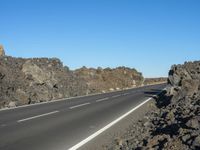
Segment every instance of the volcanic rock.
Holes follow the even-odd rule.
[[[134,69],[124,67],[120,67],[112,69],[108,68],[105,69],[101,68],[88,68],[84,67],[73,71],[68,68],[69,67],[64,66],[60,60],[56,58],[30,58],[26,59],[20,58],[16,58],[8,56],[3,56],[5,57],[0,57],[0,108],[7,107],[13,107],[12,103],[15,102],[15,106],[53,100],[63,98],[85,95],[93,93],[109,92],[111,89],[116,90],[130,88],[141,85],[143,80],[142,74],[138,72]]]
[[[5,56],[5,53],[4,49],[2,45],[0,45],[0,56]]]
[[[168,87],[165,89],[168,91],[164,91],[155,99],[157,108],[151,112],[147,113],[144,119],[137,123],[133,125],[133,129],[125,133],[124,137],[129,138],[130,145],[126,145],[125,143],[122,143],[123,146],[118,149],[162,149],[166,150],[170,149],[173,150],[186,149],[190,149],[195,150],[200,149],[200,86],[200,61],[196,61],[194,62],[186,62],[182,65],[173,65],[169,72]],[[136,137],[138,142],[139,141],[136,145],[135,141]],[[144,126],[139,122],[145,122]],[[148,122],[145,118],[149,118]],[[130,136],[130,132],[132,133]],[[109,149],[113,149],[112,147]]]

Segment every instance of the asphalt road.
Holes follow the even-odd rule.
[[[29,106],[27,107],[22,107],[14,109],[0,111],[0,150],[66,150],[71,148],[75,145],[120,117],[152,96],[159,93],[167,84],[156,85],[143,87],[121,91],[90,96],[83,97],[64,100],[55,102]]]

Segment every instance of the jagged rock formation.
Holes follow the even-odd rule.
[[[14,107],[20,105],[28,104],[46,101],[62,98],[65,98],[75,96],[86,95],[92,93],[106,92],[114,90],[118,90],[132,87],[136,86],[141,85],[143,79],[142,74],[133,69],[123,67],[119,67],[114,69],[107,68],[105,69],[99,68],[97,69],[84,67],[80,69],[72,71],[67,67],[63,65],[59,59],[55,58],[50,59],[46,58],[34,58],[30,59],[16,58],[1,55],[0,60],[0,108],[7,107]]]
[[[4,49],[2,45],[0,45],[0,56],[5,56],[5,53]]]
[[[121,90],[127,88],[135,87],[141,85],[143,80],[142,74],[138,72],[134,69],[132,69],[124,67],[120,67],[112,69],[109,68],[103,69],[99,67],[98,69],[82,67],[84,68],[82,68],[75,70],[75,74],[78,76],[87,83],[88,87],[88,91],[89,93],[100,92],[110,91],[117,90]]]
[[[184,150],[191,149],[195,150],[200,149],[200,61],[193,62],[187,62],[183,65],[174,65],[169,72],[169,78],[168,82],[170,86],[167,89],[164,93],[157,98],[155,102],[155,106],[151,112],[147,113],[144,119],[142,119],[137,123],[132,125],[131,129],[128,130],[126,134],[122,137],[123,143],[114,145],[109,149],[118,149],[122,150],[131,149],[154,149],[158,150],[162,149],[169,150]]]
[[[3,107],[12,105],[12,106],[16,105],[20,105],[33,103],[51,100],[66,97],[73,96],[82,95],[86,94],[86,90],[87,88],[86,83],[79,79],[79,77],[74,76],[72,72],[68,68],[63,66],[59,59],[38,58],[30,59],[16,58],[5,56],[7,57],[0,57],[0,106]]]

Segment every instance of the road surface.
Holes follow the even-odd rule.
[[[144,102],[152,96],[159,93],[167,84],[161,84],[159,85],[154,85],[121,91],[76,98],[53,102],[36,105],[32,105],[27,107],[21,107],[13,109],[4,110],[0,111],[0,150],[65,150],[69,149],[74,150],[77,148],[81,149],[81,145],[87,144],[87,140],[94,137],[101,133],[97,131],[103,132],[109,124],[116,123],[118,122],[114,122],[131,110],[138,106]]]

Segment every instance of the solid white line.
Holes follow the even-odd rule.
[[[137,109],[152,99],[153,98],[148,98],[148,99],[141,103],[137,106],[132,109],[120,117],[110,123],[101,129],[91,135],[77,144],[70,148],[68,149],[71,150],[76,150],[88,142],[93,139],[100,134],[111,127],[118,122],[129,115],[130,114]]]
[[[70,109],[72,109],[83,106],[91,104],[89,103],[85,103],[83,104],[82,104],[70,107]]]
[[[58,113],[60,111],[54,111],[52,112],[51,112],[39,115],[27,118],[16,121],[19,123],[22,122],[33,119],[45,116],[52,114]]]
[[[99,102],[104,101],[110,99],[107,97],[105,98],[96,100],[96,102]]]
[[[115,96],[111,96],[114,98],[121,96],[122,95],[113,95]]]

